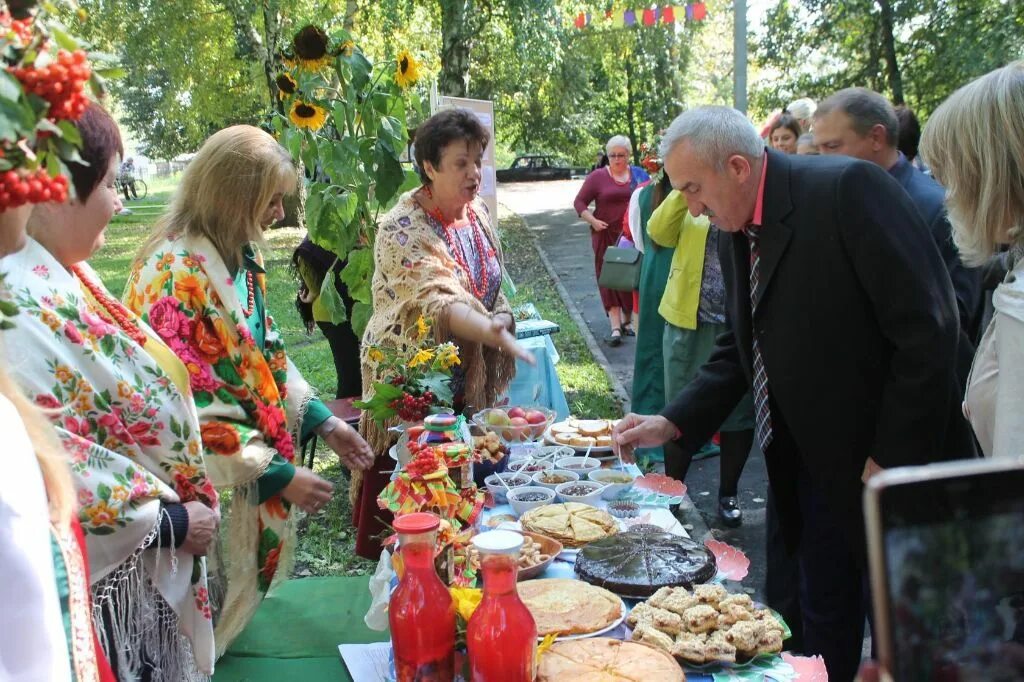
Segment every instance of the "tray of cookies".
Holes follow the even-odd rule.
[[[719,584],[696,585],[692,591],[682,587],[663,587],[632,609],[625,622],[632,628],[631,638],[659,648],[671,654],[685,666],[701,669],[719,666],[742,667],[759,658],[775,656],[782,651],[783,643],[791,634],[784,621],[773,610],[756,605],[748,594],[732,594]]]

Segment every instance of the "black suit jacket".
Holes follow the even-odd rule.
[[[752,337],[756,332],[766,367],[777,445],[768,447],[766,462],[784,532],[791,545],[798,539],[800,523],[795,488],[800,463],[827,494],[850,531],[861,537],[861,473],[869,455],[883,468],[970,455],[970,434],[962,417],[955,370],[958,330],[957,304],[942,259],[917,209],[896,181],[876,165],[843,157],[789,156],[769,151],[760,237],[761,265],[757,315],[751,316],[748,239],[743,232],[722,235],[719,244],[731,331],[718,337],[713,354],[694,379],[661,413],[680,429],[684,446],[695,447],[709,438],[752,384]]]

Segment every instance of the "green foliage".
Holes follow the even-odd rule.
[[[401,188],[414,181],[414,173],[405,169],[399,159],[408,142],[407,111],[419,116],[419,97],[407,97],[407,90],[418,78],[418,61],[404,52],[375,66],[353,42],[348,31],[338,31],[313,47],[322,55],[322,65],[302,60],[299,41],[293,43],[288,61],[295,64],[279,76],[291,94],[282,91],[285,113],[275,115],[273,125],[282,143],[307,170],[306,223],[311,240],[346,262],[340,276],[355,302],[352,314],[354,331],[360,336],[370,313],[373,264],[372,248],[378,216],[392,204]],[[320,291],[335,324],[345,322],[344,307],[330,277]]]
[[[825,0],[779,0],[769,12],[761,33],[757,36],[752,54],[767,77],[752,89],[751,108],[764,114],[798,97],[809,96],[819,100],[844,87],[866,86],[897,100],[901,95],[922,119],[959,86],[1024,54],[1024,3],[999,0],[975,0],[969,3],[938,0],[847,0],[838,3]],[[895,61],[887,58],[885,45],[891,41],[895,49]],[[892,12],[892,26],[886,27],[885,13]]]

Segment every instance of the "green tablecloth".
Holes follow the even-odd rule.
[[[284,583],[263,601],[253,620],[217,664],[214,682],[278,682],[282,680],[300,680],[307,682],[351,680],[338,652],[338,644],[386,641],[389,634],[369,630],[362,621],[370,603],[368,576],[350,577],[293,579]]]

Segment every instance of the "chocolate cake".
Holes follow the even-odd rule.
[[[665,532],[627,532],[591,542],[579,551],[575,564],[575,571],[582,580],[607,589],[621,596],[647,598],[662,587],[689,586],[709,581],[717,572],[715,557],[708,549],[693,540]]]

